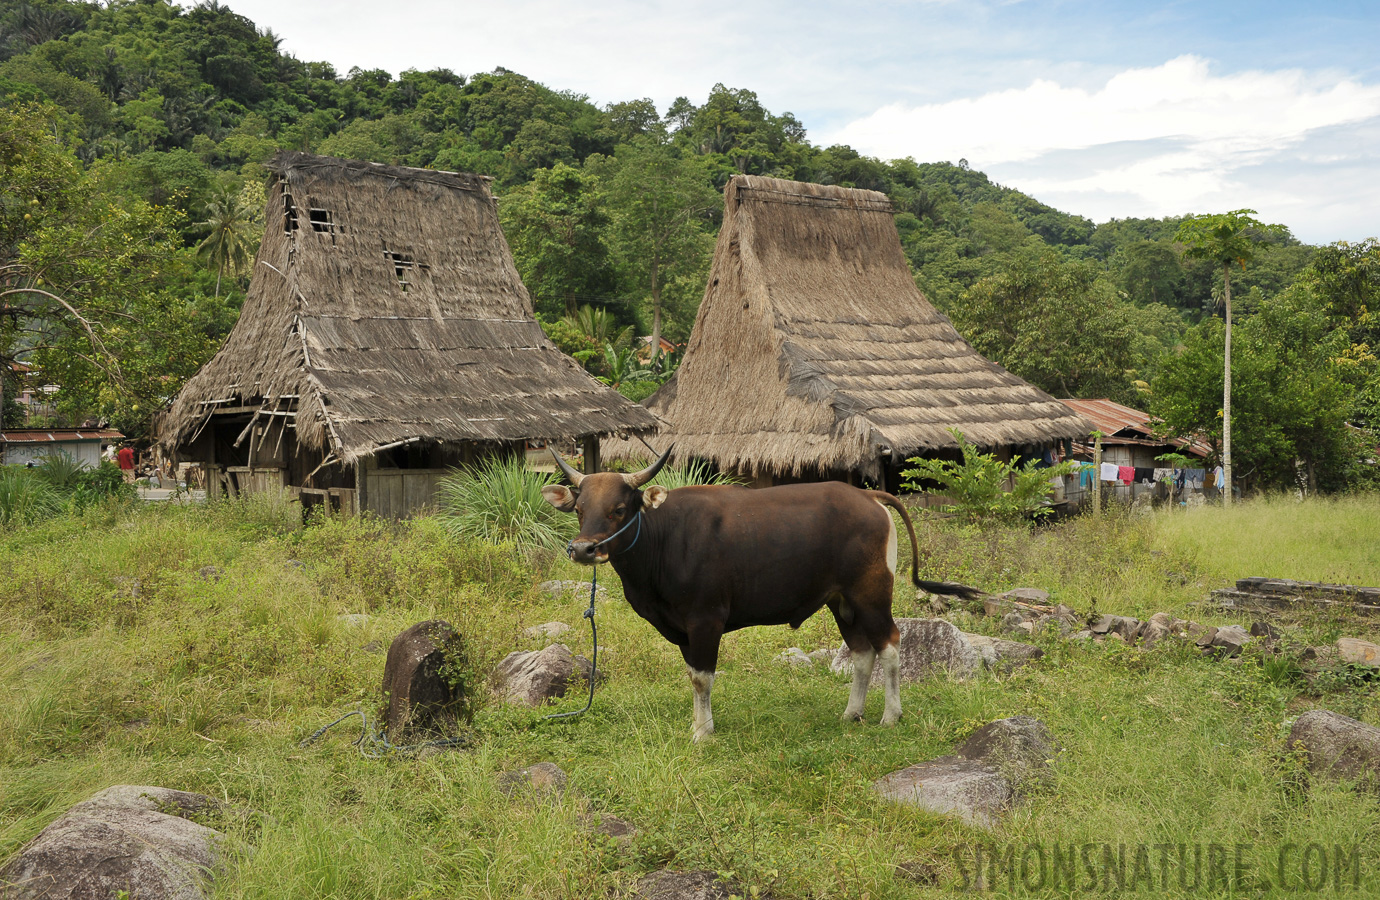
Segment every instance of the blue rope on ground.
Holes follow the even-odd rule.
[[[586,704],[583,709],[544,716],[546,720],[567,718],[582,715],[592,707],[597,671],[598,646],[597,641],[597,627],[595,621],[595,601],[597,589],[597,565],[593,567],[590,596],[590,604],[583,614],[590,622],[592,635],[592,658],[589,682],[589,694]]]
[[[319,729],[299,743],[299,747],[307,747],[319,739],[328,731],[351,717],[357,716],[361,717],[362,727],[361,734],[352,742],[359,750],[360,754],[366,758],[375,759],[383,758],[391,754],[404,754],[413,753],[429,747],[445,748],[450,747],[467,747],[471,741],[469,736],[460,736],[436,739],[409,745],[395,745],[388,741],[382,730],[376,731],[370,729],[367,715],[361,710],[353,710]]]

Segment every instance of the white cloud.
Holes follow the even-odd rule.
[[[1292,70],[1214,75],[1203,58],[1183,55],[1154,68],[1129,69],[1114,76],[1099,90],[1065,87],[1048,80],[1036,80],[1027,87],[918,107],[891,104],[825,137],[885,158],[912,156],[921,161],[967,159],[970,165],[1051,203],[1063,198],[1072,210],[1096,217],[1113,197],[1120,207],[1116,215],[1166,215],[1219,206],[1244,193],[1238,205],[1267,206],[1268,185],[1255,184],[1250,172],[1286,155],[1306,166],[1298,151],[1318,130],[1357,125],[1380,116],[1380,87],[1335,76]],[[1351,147],[1309,148],[1313,160],[1337,164],[1365,154],[1363,141],[1350,141]]]

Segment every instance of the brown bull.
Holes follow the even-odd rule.
[[[555,508],[578,515],[581,532],[567,547],[572,560],[586,565],[609,561],[622,580],[626,598],[635,611],[682,651],[694,690],[693,738],[698,741],[714,732],[710,697],[722,634],[748,626],[790,624],[794,629],[825,605],[830,609],[854,658],[853,684],[844,719],[861,720],[874,664],[880,660],[885,677],[883,725],[894,725],[900,718],[898,631],[890,610],[897,559],[897,529],[886,507],[898,510],[911,538],[913,584],[936,593],[974,595],[974,589],[949,583],[923,581],[918,577],[916,536],[907,511],[894,496],[830,481],[753,490],[737,486],[690,486],[671,491],[656,485],[640,490],[663,467],[671,450],[647,468],[635,474],[601,473],[583,476],[555,455],[570,484],[544,487],[543,495]]]

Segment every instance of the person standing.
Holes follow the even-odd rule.
[[[117,462],[126,483],[132,483],[134,479],[135,459],[135,454],[133,448],[128,445],[124,445],[119,450],[117,456]]]

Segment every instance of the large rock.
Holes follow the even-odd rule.
[[[990,828],[995,825],[1000,811],[1008,805],[1013,796],[1010,783],[995,767],[954,756],[945,757],[911,766],[882,777],[873,785],[883,799],[922,808],[940,814],[954,814],[972,824]]]
[[[219,803],[209,797],[158,787],[114,786],[74,806],[40,833],[0,874],[0,895],[9,900],[104,900],[120,894],[141,900],[202,900],[210,894],[209,883],[220,868],[217,846],[224,834],[190,819],[214,817],[223,810]]]
[[[955,749],[955,754],[961,758],[981,762],[1000,770],[1016,788],[1046,778],[1050,772],[1049,765],[1059,748],[1042,722],[1030,716],[1017,716],[995,721],[977,730]]]
[[[996,721],[976,731],[956,749],[955,753],[890,773],[877,781],[873,786],[884,799],[959,817],[972,824],[988,827],[994,826],[1001,811],[1017,800],[1025,787],[1049,774],[1049,761],[1057,751],[1057,746],[1042,723],[1030,717],[1021,716]]]
[[[1011,669],[1043,655],[1041,648],[1018,642],[964,633],[951,623],[940,619],[898,619],[900,667],[901,681],[912,682],[937,674],[945,673],[960,677],[970,676],[982,668]],[[836,672],[852,672],[852,654],[845,643],[836,655],[831,667]],[[883,676],[881,666],[875,666],[871,683],[880,683]]]
[[[1044,650],[1032,644],[975,634],[962,633],[963,638],[977,651],[985,667],[1002,672],[1008,672],[1044,656]]]
[[[1244,647],[1253,640],[1247,629],[1239,625],[1229,625],[1216,628],[1207,648],[1207,652],[1220,657],[1234,657],[1240,654]]]
[[[553,699],[565,696],[574,681],[587,683],[592,673],[592,665],[588,659],[573,655],[565,645],[556,643],[540,651],[516,651],[508,655],[499,665],[497,671],[499,689],[505,700],[530,706],[539,706]]]
[[[999,598],[1021,603],[1047,605],[1050,601],[1050,595],[1047,591],[1037,588],[1022,587],[1010,590],[998,595]]]
[[[1139,634],[1141,629],[1141,624],[1139,620],[1131,617],[1112,615],[1103,615],[1090,628],[1093,634],[1117,634],[1128,643],[1133,642]]]
[[[462,637],[450,624],[438,619],[416,624],[398,635],[390,645],[386,658],[382,686],[386,705],[384,715],[386,733],[390,741],[398,744],[406,733],[452,733],[458,721],[468,721],[471,714],[475,678],[467,674],[468,660]]]
[[[1292,727],[1287,745],[1291,750],[1301,746],[1308,751],[1308,770],[1315,776],[1360,781],[1372,790],[1380,788],[1380,729],[1328,710],[1311,710],[1300,715]]]
[[[1359,639],[1343,637],[1337,640],[1336,647],[1341,660],[1347,663],[1373,667],[1380,666],[1380,645]]]

